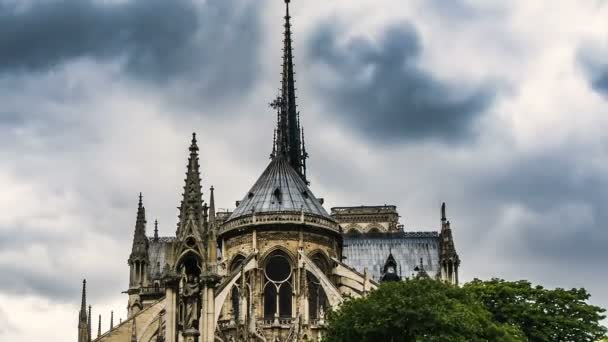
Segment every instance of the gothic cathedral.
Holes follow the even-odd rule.
[[[400,281],[415,277],[430,277],[458,285],[459,260],[443,203],[439,231],[408,233],[400,223],[396,206],[334,207],[328,213],[323,206],[323,199],[317,198],[310,189],[306,174],[307,154],[296,101],[289,4],[286,0],[282,79],[280,96],[271,104],[277,112],[278,120],[270,163],[232,212],[216,212],[213,186],[209,191],[208,202],[204,202],[196,136],[192,135],[184,189],[175,236],[161,238],[156,224],[152,238],[146,234],[146,213],[140,193],[131,254],[128,259],[129,273],[127,319],[114,326],[112,317],[109,331],[102,332],[100,324],[96,336],[92,336],[91,307],[86,305],[86,281],[83,286],[78,328],[78,342],[126,342],[317,341],[323,338],[326,310],[337,307],[348,297],[364,296],[384,281]]]

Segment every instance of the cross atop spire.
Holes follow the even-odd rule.
[[[305,162],[307,155],[304,150],[303,138],[299,121],[299,114],[297,110],[295,90],[295,74],[293,60],[293,55],[289,6],[291,0],[285,0],[286,7],[283,55],[283,63],[282,78],[280,94],[270,105],[278,112],[278,119],[275,142],[273,149],[272,158],[279,157],[285,158],[288,162],[298,173],[303,180],[308,183],[306,177],[306,167]]]

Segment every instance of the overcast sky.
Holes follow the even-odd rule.
[[[551,287],[586,287],[592,294],[592,303],[608,308],[608,209],[608,2],[604,0],[517,1],[489,0],[294,0],[292,6],[298,103],[306,133],[312,191],[330,206],[396,204],[407,230],[439,230],[441,201],[445,201],[462,263],[461,279],[500,277],[511,280],[526,279]],[[219,208],[232,208],[268,164],[275,114],[267,105],[277,94],[280,78],[283,3],[277,0],[0,0],[0,341],[75,341],[81,281],[86,276],[94,315],[103,314],[103,330],[108,329],[110,309],[117,319],[126,316],[128,264],[139,192],[144,193],[149,235],[156,218],[162,235],[172,235],[175,231],[191,132],[198,132],[205,190],[214,184]]]

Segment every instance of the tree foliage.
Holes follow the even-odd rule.
[[[371,341],[378,342],[382,341],[393,342],[428,341],[522,341],[522,335],[518,328],[512,325],[496,323],[492,320],[492,316],[474,296],[460,288],[451,286],[434,280],[421,279],[404,282],[395,282],[385,283],[365,297],[346,301],[337,311],[330,312],[328,318],[328,330],[324,341],[337,342]]]
[[[517,325],[525,335],[527,340],[531,342],[544,341],[560,341],[593,342],[604,338],[607,331],[599,322],[606,317],[602,315],[605,310],[593,305],[588,304],[589,294],[584,288],[567,290],[558,288],[553,290],[546,289],[541,286],[533,286],[527,281],[510,282],[498,279],[483,281],[477,279],[465,285],[463,289],[477,297],[492,314],[495,321],[499,323]]]

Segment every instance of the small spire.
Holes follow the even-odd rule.
[[[441,208],[441,221],[444,222],[447,220],[446,215],[446,206],[445,202],[443,202]]]
[[[209,221],[212,225],[215,224],[216,214],[215,202],[214,195],[214,191],[215,189],[213,185],[210,187],[210,191],[209,210]]]
[[[84,317],[85,321],[86,319],[86,279],[83,279],[82,286],[81,305],[81,309],[80,313],[82,319]]]
[[[196,133],[193,133],[191,146],[189,148],[190,154],[188,159],[188,163],[185,182],[183,195],[180,208],[178,228],[178,232],[181,232],[182,227],[185,227],[185,223],[188,217],[188,212],[193,211],[194,217],[202,223],[203,221],[203,207],[199,157],[198,153],[199,149],[197,145]]]
[[[84,342],[88,341],[88,333],[89,333],[87,316],[86,309],[86,279],[84,279],[82,285],[81,303],[81,307],[79,312],[78,333],[78,342]]]
[[[89,305],[88,310],[88,341],[91,342],[92,340],[92,307],[93,306]]]
[[[154,241],[156,241],[156,243],[159,239],[158,230],[158,219],[156,219],[155,222],[154,237]]]
[[[114,319],[113,311],[111,311],[110,324],[110,330],[114,329],[113,328],[113,317]]]
[[[98,332],[97,337],[99,338],[101,335],[101,314],[99,314],[98,328]]]

